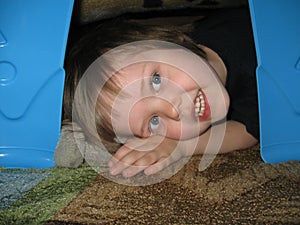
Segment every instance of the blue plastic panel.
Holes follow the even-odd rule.
[[[292,160],[300,160],[300,12],[300,0],[249,0],[250,9],[258,61],[257,78],[259,95],[261,154],[264,161],[271,163],[277,163]]]
[[[25,168],[32,167],[40,168],[54,166],[53,154],[60,134],[63,89],[65,73],[63,67],[66,45],[73,5],[73,0],[15,0],[11,1],[5,0],[0,0],[0,122],[0,166]]]

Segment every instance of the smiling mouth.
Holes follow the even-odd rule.
[[[195,117],[201,119],[199,120],[204,120],[210,115],[210,111],[209,107],[205,94],[199,88],[199,90],[196,97],[194,102],[195,110]]]

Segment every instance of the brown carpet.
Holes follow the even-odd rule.
[[[261,161],[259,153],[259,146],[249,149],[218,156],[207,170],[200,172],[198,170],[200,156],[193,157],[176,175],[160,183],[142,187],[136,187],[117,184],[99,175],[95,181],[74,199],[64,208],[56,214],[48,224],[152,224],[300,224],[300,162],[291,162],[274,165],[266,164]],[[171,167],[161,173],[168,173],[172,171]],[[139,179],[139,175],[132,180]]]

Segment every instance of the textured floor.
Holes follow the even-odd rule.
[[[0,175],[0,200],[1,198],[0,206],[0,210],[1,210],[7,207],[23,196],[23,195],[31,189],[38,183],[50,174],[48,173],[37,173],[27,172],[23,171],[23,172],[19,171],[21,172],[1,172]]]
[[[1,188],[1,196],[5,196],[1,200],[1,204],[8,203],[9,200],[10,205],[0,209],[0,225],[32,225],[43,224],[47,221],[60,209],[67,205],[67,203],[95,179],[97,174],[93,169],[86,165],[76,169],[58,168],[40,169],[28,169],[24,170],[16,169],[10,169],[0,168],[0,174],[10,174],[11,180],[8,184],[14,188]],[[37,175],[43,175],[49,175],[42,180],[37,184]],[[22,182],[25,187],[19,187]],[[21,198],[19,198],[19,193],[23,194]],[[19,184],[16,187],[15,184]]]
[[[142,187],[135,187],[115,183],[99,175],[94,182],[54,216],[48,224],[300,224],[300,162],[290,162],[277,165],[271,165],[263,163],[260,158],[257,146],[248,150],[235,152],[230,154],[218,156],[207,170],[199,173],[198,168],[200,157],[194,157],[179,173],[167,180],[160,183]],[[170,173],[171,167],[162,173]]]

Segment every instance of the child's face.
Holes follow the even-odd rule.
[[[192,77],[182,70],[168,64],[160,62],[139,62],[126,67],[119,71],[116,75],[121,82],[122,90],[125,94],[123,97],[117,97],[114,102],[112,118],[113,126],[118,136],[129,137],[133,135],[138,137],[145,138],[153,134],[165,136],[174,139],[189,139],[201,135],[212,123],[222,119],[226,116],[228,105],[228,95],[213,69],[207,64],[206,70],[202,71],[199,68],[199,73],[196,82]]]

